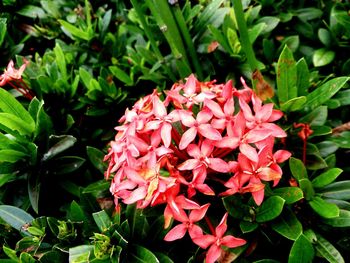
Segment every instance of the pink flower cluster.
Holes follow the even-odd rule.
[[[225,84],[217,84],[213,81],[201,83],[191,74],[185,83],[176,83],[166,94],[165,99],[156,91],[136,102],[131,110],[127,109],[124,116],[120,120],[121,125],[116,127],[117,133],[115,140],[111,142],[109,151],[105,158],[110,163],[105,175],[107,179],[113,174],[110,190],[117,204],[120,200],[126,204],[137,203],[138,209],[165,203],[164,215],[166,228],[169,228],[172,219],[180,223],[170,230],[165,238],[168,242],[181,238],[188,232],[193,242],[205,250],[209,247],[205,262],[213,262],[218,259],[224,246],[231,248],[245,244],[245,240],[225,234],[227,227],[227,213],[225,213],[219,225],[215,228],[209,225],[212,235],[205,234],[201,227],[195,223],[205,218],[210,203],[202,205],[194,200],[197,193],[210,196],[218,195],[225,196],[240,193],[250,193],[258,206],[263,202],[265,183],[271,180],[275,186],[283,175],[279,164],[290,157],[290,152],[283,150],[273,151],[275,139],[285,137],[286,133],[274,122],[283,116],[282,112],[274,109],[272,103],[264,104],[250,88],[241,80],[244,88],[239,90],[233,87],[231,80]],[[223,184],[225,191],[219,193],[211,186],[213,182]]]

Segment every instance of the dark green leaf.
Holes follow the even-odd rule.
[[[321,188],[333,182],[343,171],[342,169],[338,168],[332,168],[321,174],[312,180],[312,182],[313,186],[317,188]]]
[[[285,201],[284,199],[278,196],[271,196],[263,202],[261,206],[259,208],[257,213],[256,214],[256,221],[260,223],[272,220],[281,214]]]
[[[350,78],[346,77],[339,77],[330,80],[325,83],[307,95],[307,101],[305,105],[305,111],[308,111],[314,109],[319,106],[321,105],[329,99],[341,89],[346,83]]]
[[[303,192],[300,188],[296,187],[281,187],[274,190],[273,193],[283,198],[284,199],[286,204],[292,204],[304,198],[303,193]]]
[[[294,178],[295,178],[298,180],[305,178],[308,178],[307,171],[302,161],[296,158],[292,157],[289,159],[289,163],[290,169]]]
[[[54,50],[53,48],[56,58],[57,65],[61,74],[61,78],[65,81],[67,80],[67,75],[66,60],[63,52],[62,49],[58,43],[56,43]]]
[[[307,92],[310,85],[310,75],[307,63],[305,59],[303,58],[296,63],[297,71],[297,83],[296,85],[298,89],[298,94],[299,96],[303,96],[307,95],[308,92]]]
[[[260,23],[265,23],[266,25],[266,27],[262,30],[261,34],[265,34],[271,32],[277,26],[280,21],[281,20],[277,17],[269,16],[264,16],[257,20],[258,25]]]
[[[314,249],[312,245],[308,239],[306,238],[304,234],[301,234],[294,242],[289,255],[288,262],[289,263],[309,263],[313,261],[314,255]]]
[[[315,192],[313,188],[312,184],[310,180],[306,178],[304,178],[299,180],[299,185],[301,189],[302,189],[306,200],[311,200],[315,194]]]
[[[251,207],[243,202],[242,196],[238,195],[232,195],[230,196],[225,197],[222,199],[225,207],[225,208],[231,216],[238,219],[242,219],[252,214],[249,212],[251,211]]]
[[[326,106],[319,106],[309,113],[305,115],[301,118],[299,120],[300,123],[307,123],[313,126],[319,126],[324,125],[327,119],[328,114],[328,110]]]
[[[320,197],[318,196],[316,196],[309,201],[309,203],[313,210],[322,217],[327,218],[334,218],[339,216],[339,209],[335,204],[331,203],[329,203]]]
[[[13,174],[0,174],[0,187],[1,187],[5,184],[9,182],[14,181],[16,178],[17,177]]]
[[[3,220],[14,228],[25,233],[26,233],[22,227],[26,225],[31,223],[34,219],[30,214],[19,208],[13,206],[7,205],[0,205],[0,216],[2,220]]]
[[[332,154],[338,150],[339,148],[336,143],[335,143],[331,141],[322,141],[316,145],[320,152],[320,154],[323,158],[329,156],[331,154]]]
[[[252,232],[257,229],[259,225],[255,222],[241,221],[240,224],[240,228],[243,233],[248,233]]]
[[[331,141],[337,144],[337,146],[341,148],[350,149],[350,131],[345,131],[341,133],[331,137]]]
[[[70,34],[66,34],[74,40],[75,38],[84,40],[88,41],[92,39],[93,35],[91,31],[87,30],[83,30],[63,20],[59,19],[57,21],[59,22],[65,31],[69,33]]]
[[[107,163],[103,161],[105,154],[105,153],[96,148],[89,146],[86,147],[87,153],[87,154],[91,163],[92,163],[97,170],[101,172],[103,175],[107,168]]]
[[[77,139],[74,137],[70,135],[64,135],[60,136],[54,137],[59,140],[56,144],[49,149],[44,155],[42,159],[44,161],[46,161],[52,158],[62,152],[68,149],[74,145],[76,143]],[[50,136],[50,138],[53,138],[53,136]]]
[[[314,246],[317,253],[319,254],[329,262],[332,263],[345,263],[345,262],[342,256],[338,250],[328,241],[319,234],[317,233],[315,233],[317,238],[317,241]]]
[[[129,262],[148,263],[158,263],[160,262],[154,254],[149,250],[144,247],[137,245],[133,245],[130,254]]]
[[[325,48],[321,48],[321,49],[316,50],[314,54],[313,55],[313,63],[315,67],[319,67],[327,65],[333,61],[335,57],[335,52],[331,50],[329,50]]]
[[[300,19],[304,21],[312,20],[317,18],[321,17],[323,13],[320,9],[312,7],[307,7],[309,8],[300,8],[296,10],[296,14],[298,17]]]
[[[69,214],[68,218],[73,221],[78,222],[83,222],[85,219],[85,215],[84,211],[80,205],[75,201],[72,201],[71,206],[70,204]]]
[[[318,32],[318,36],[321,42],[327,47],[329,47],[331,43],[332,39],[331,37],[331,33],[326,29],[322,28],[319,28]]]
[[[285,46],[278,60],[277,69],[277,85],[278,97],[280,104],[282,104],[293,98],[297,97],[298,93],[296,85],[297,81],[297,74],[296,63],[293,57],[293,55],[289,48]]]
[[[0,18],[0,48],[4,40],[5,36],[7,32],[7,19],[5,18]]]
[[[60,174],[65,174],[73,172],[77,170],[85,163],[85,159],[77,156],[62,156],[64,157],[55,158],[54,162],[52,166],[53,171],[52,172],[53,174],[62,175]]]
[[[291,240],[296,240],[302,233],[303,229],[302,225],[298,219],[295,215],[295,213],[288,208],[286,208],[279,217],[275,219],[272,223],[271,227],[278,233],[283,236]]]
[[[158,252],[154,252],[154,254],[157,258],[160,261],[158,262],[164,263],[162,262],[167,263],[174,263],[174,261],[169,258],[166,254]]]
[[[134,237],[135,235],[139,238],[143,238],[147,236],[147,232],[149,227],[146,217],[142,214],[142,210],[136,208],[136,205],[129,205],[127,206],[126,215],[130,226],[131,236]]]
[[[38,213],[39,211],[39,201],[41,185],[40,179],[40,175],[35,173],[31,173],[28,178],[27,186],[28,190],[29,199],[32,207],[35,212]]]
[[[350,227],[350,211],[342,209],[340,209],[340,212],[338,217],[333,218],[329,218],[322,220],[325,223],[334,227]]]
[[[350,180],[345,180],[347,181],[340,181],[332,183],[322,188],[318,191],[321,195],[322,196],[327,198],[345,200],[350,200]]]

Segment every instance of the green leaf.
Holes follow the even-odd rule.
[[[62,156],[64,157],[55,158],[54,162],[52,166],[52,174],[62,175],[63,174],[71,173],[77,170],[85,163],[85,159],[77,156]]]
[[[68,149],[74,145],[76,143],[77,139],[74,137],[70,135],[63,135],[61,136],[50,136],[50,138],[54,138],[59,140],[56,144],[51,147],[44,155],[42,159],[44,161],[46,161],[52,158],[62,152]]]
[[[332,263],[345,263],[345,262],[342,256],[338,250],[328,241],[319,234],[317,233],[315,233],[317,240],[315,244],[314,243],[314,247],[317,253],[319,254],[329,262]]]
[[[69,214],[68,218],[73,221],[80,222],[84,221],[86,219],[84,211],[80,205],[75,201],[72,201],[71,206],[70,204]]]
[[[89,41],[93,38],[93,32],[89,30],[84,30],[77,27],[63,20],[60,19],[56,20],[60,23],[64,30],[69,33],[68,35],[73,38],[73,41],[75,38],[84,40]]]
[[[345,180],[347,181],[340,181],[332,183],[318,190],[318,193],[323,197],[334,199],[346,200],[350,200],[350,180]]]
[[[271,196],[263,202],[261,206],[259,208],[257,213],[256,214],[256,221],[260,223],[272,220],[281,214],[285,201],[284,199],[278,196]]]
[[[257,20],[258,25],[259,23],[263,23],[267,25],[266,26],[262,32],[261,33],[261,34],[265,34],[270,32],[275,28],[276,28],[280,20],[278,17],[270,16],[264,16]]]
[[[61,74],[61,78],[65,81],[67,80],[67,73],[66,62],[64,54],[59,44],[57,42],[56,44],[53,50],[55,50],[54,51],[56,58],[57,65]]]
[[[302,225],[298,219],[292,211],[288,208],[286,208],[279,217],[274,220],[271,225],[272,229],[274,230],[281,235],[291,240],[296,240],[302,233],[303,229]]]
[[[331,34],[328,30],[323,28],[319,28],[318,32],[318,36],[321,42],[327,47],[329,47],[331,43],[332,39]]]
[[[289,255],[288,262],[289,263],[309,263],[313,261],[314,255],[314,249],[312,245],[308,239],[306,238],[304,234],[301,234],[294,242]]]
[[[343,171],[342,169],[338,168],[332,168],[321,174],[312,180],[313,187],[320,188],[324,187],[324,186],[328,185],[334,181]]]
[[[251,215],[251,207],[245,203],[244,202],[241,195],[232,195],[230,196],[225,197],[222,199],[225,208],[231,216],[238,219],[242,219],[250,215]]]
[[[69,262],[72,263],[83,263],[90,262],[90,255],[92,255],[94,250],[94,246],[92,245],[80,245],[80,246],[69,248]]]
[[[289,164],[291,172],[294,178],[295,178],[298,180],[305,178],[308,178],[307,171],[302,161],[299,159],[292,157],[289,160]]]
[[[5,18],[0,18],[0,48],[3,43],[5,36],[7,32],[7,19]]]
[[[34,211],[38,214],[39,210],[39,201],[41,185],[40,179],[40,175],[35,173],[31,173],[28,178],[27,184],[29,200],[30,200],[30,203]]]
[[[16,12],[19,14],[23,16],[24,16],[36,19],[37,18],[38,18],[42,19],[46,17],[46,13],[45,12],[42,8],[32,5],[27,5],[18,11]]]
[[[7,205],[0,205],[0,218],[17,230],[26,233],[28,232],[23,231],[23,227],[26,225],[31,223],[34,219],[30,214],[19,208],[13,206]]]
[[[308,89],[310,85],[310,74],[306,60],[303,58],[296,63],[297,71],[297,83],[296,85],[298,89],[298,95],[301,96],[306,96],[308,93]]]
[[[105,153],[96,148],[89,146],[86,147],[87,154],[89,158],[90,161],[97,170],[103,175],[107,168],[107,163],[103,161],[105,154]]]
[[[312,209],[318,214],[322,217],[327,218],[334,218],[339,216],[339,208],[334,204],[326,201],[320,197],[318,196],[316,196],[309,201],[309,203]]]
[[[304,178],[299,180],[299,185],[302,190],[303,190],[304,196],[306,200],[311,200],[315,194],[315,192],[313,188],[312,184],[310,180],[306,178]]]
[[[90,193],[95,195],[96,196],[101,192],[108,192],[110,186],[110,182],[106,180],[102,179],[104,180],[95,181],[97,182],[92,183],[83,189],[82,193]]]
[[[161,263],[174,263],[174,261],[166,255],[163,253],[158,252],[154,252],[154,254]]]
[[[16,262],[18,262],[18,258],[16,254],[16,251],[8,247],[4,244],[2,247],[3,251],[8,257]]]
[[[110,66],[109,69],[114,76],[118,79],[124,83],[128,86],[132,86],[133,85],[133,81],[125,71],[121,70],[119,67],[115,66]]]
[[[335,57],[335,52],[326,48],[322,48],[320,49],[319,49],[314,52],[312,60],[315,67],[319,67],[327,65],[333,61]]]
[[[16,162],[24,158],[24,157],[28,157],[28,155],[29,154],[18,151],[9,149],[7,150],[0,150],[0,164],[3,162],[15,163]]]
[[[305,111],[309,111],[312,110],[321,105],[329,99],[341,89],[346,83],[350,78],[348,77],[340,77],[329,80],[325,83],[307,95],[307,101],[305,105]]]
[[[127,220],[128,220],[130,226],[131,236],[132,237],[138,236],[138,238],[143,238],[147,236],[147,232],[149,227],[146,217],[142,214],[142,210],[136,208],[136,205],[128,205],[126,211]]]
[[[312,126],[319,126],[324,125],[327,120],[328,112],[328,110],[326,106],[320,106],[316,108],[309,113],[303,116],[303,117],[299,119],[299,123],[307,123],[311,125]]]
[[[336,143],[337,146],[341,148],[350,149],[350,133],[349,131],[345,131],[336,136],[333,136],[330,138],[332,142]]]
[[[259,224],[255,223],[257,222],[241,221],[240,224],[240,228],[243,233],[248,233],[252,232],[258,228]]]
[[[95,222],[102,233],[106,231],[111,227],[112,223],[112,222],[110,218],[107,213],[103,210],[102,211],[96,212],[92,214],[95,221]]]
[[[323,222],[334,227],[350,227],[350,211],[342,209],[340,209],[340,212],[338,217],[323,219],[322,222]]]
[[[31,126],[29,123],[24,120],[21,119],[15,115],[8,113],[0,112],[0,123],[10,129],[18,132],[22,135],[30,135],[34,132],[35,128],[35,126]]]
[[[30,254],[26,252],[23,252],[20,254],[19,263],[35,263],[36,261]]]
[[[284,199],[286,204],[292,204],[304,198],[303,193],[303,191],[298,187],[282,187],[274,190],[273,193],[279,196]]]
[[[307,100],[305,96],[300,96],[302,97],[297,97],[289,100],[282,104],[281,109],[282,111],[287,112],[291,112],[300,110],[303,107]]]
[[[289,48],[285,46],[278,60],[277,67],[277,88],[278,98],[281,105],[289,100],[294,98],[298,96],[298,91],[296,86],[297,80],[297,72],[296,63],[293,57],[293,55]]]
[[[130,252],[130,257],[128,260],[129,262],[148,263],[158,263],[160,262],[154,254],[149,250],[144,247],[137,245],[133,245]]]
[[[17,177],[13,174],[0,174],[0,187],[1,187],[5,184],[9,182],[14,181],[16,178]]]
[[[320,9],[312,7],[307,7],[309,8],[300,8],[295,11],[295,12],[299,19],[303,20],[301,21],[306,21],[315,19],[319,18],[323,15],[323,11]]]

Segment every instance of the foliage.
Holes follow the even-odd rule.
[[[195,198],[202,208],[182,213],[182,219],[208,209],[207,218],[196,223],[205,235],[204,240],[211,240],[216,226],[221,230],[229,225],[228,234],[245,240],[247,244],[236,248],[220,247],[220,262],[349,262],[350,190],[348,157],[350,145],[349,119],[350,33],[349,3],[345,1],[244,0],[184,1],[149,0],[145,1],[71,1],[5,0],[0,3],[0,66],[5,71],[0,77],[0,230],[0,261],[8,262],[203,262],[209,247],[197,240],[200,249],[188,235],[174,242],[163,241],[178,234],[163,225],[169,223],[163,215],[165,204],[141,208],[114,192],[116,167],[107,181],[103,177],[109,166],[103,160],[116,139],[114,129],[121,117],[133,111],[131,106],[149,94],[162,94],[158,103],[170,95],[163,92],[184,85],[196,75],[201,86],[231,83],[235,90],[242,92],[241,75],[254,91],[263,102],[262,107],[273,105],[274,112],[283,112],[283,116],[276,123],[288,136],[274,141],[274,148],[290,152],[293,156],[280,165],[278,186],[262,181],[264,198],[261,204],[249,194],[238,193],[222,196],[217,194],[230,190],[220,182],[210,181],[210,186],[216,195],[212,197],[197,191]],[[253,105],[252,101],[246,105],[236,95],[234,116]],[[204,105],[219,114],[216,105],[205,100],[192,109],[195,117]],[[246,158],[234,151],[225,161],[241,161]],[[226,181],[234,174],[213,172],[220,166],[209,172]],[[161,176],[169,179],[170,173],[160,168]],[[217,200],[209,208],[204,205],[210,198]],[[185,133],[178,124],[171,128]],[[261,147],[252,140],[248,146]],[[194,195],[182,192],[188,200]],[[209,129],[200,136],[211,136]],[[113,202],[115,197],[127,202]],[[179,218],[173,214],[175,227]],[[162,135],[160,140],[169,140]],[[138,141],[136,148],[143,145]]]

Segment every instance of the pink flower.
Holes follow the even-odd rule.
[[[203,235],[202,229],[197,225],[193,223],[200,221],[205,215],[208,209],[210,204],[206,204],[197,209],[193,209],[188,216],[185,214],[181,217],[175,216],[174,218],[182,223],[177,225],[169,231],[165,237],[164,240],[168,241],[172,241],[184,237],[187,231],[192,239],[197,237]]]
[[[14,62],[11,60],[8,65],[3,74],[1,75],[0,76],[0,86],[3,86],[9,82],[13,80],[18,80],[22,79],[22,75],[26,67],[29,62],[26,60],[23,61],[25,62],[19,69],[15,69],[14,66]]]
[[[229,248],[232,248],[244,245],[246,242],[245,240],[229,235],[224,236],[227,229],[227,224],[226,224],[228,213],[225,213],[219,225],[216,227],[214,235],[206,235],[198,236],[192,239],[194,243],[204,249],[210,247],[207,253],[205,263],[214,263],[220,256],[223,250],[222,246],[225,246]]]

